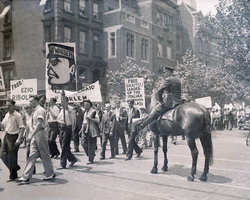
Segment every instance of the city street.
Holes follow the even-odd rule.
[[[80,161],[76,163],[74,167],[61,170],[55,170],[57,176],[54,181],[42,181],[43,175],[43,169],[41,161],[38,158],[37,165],[37,174],[34,175],[29,184],[25,185],[19,185],[15,182],[7,182],[9,173],[1,160],[0,163],[0,200],[37,200],[41,199],[52,200],[75,200],[79,199],[94,200],[153,200],[170,199],[179,200],[210,199],[208,200],[250,199],[250,147],[247,147],[245,141],[248,131],[240,131],[235,128],[232,132],[228,130],[213,132],[214,158],[214,162],[210,169],[207,182],[200,182],[199,178],[202,172],[204,164],[204,157],[199,139],[197,142],[199,153],[197,173],[196,178],[194,182],[188,182],[186,177],[190,174],[191,158],[190,151],[185,141],[178,137],[177,145],[173,145],[169,140],[168,156],[169,154],[169,172],[162,172],[160,169],[163,164],[163,157],[162,150],[159,149],[159,174],[150,174],[153,163],[153,147],[144,150],[140,158],[133,158],[129,161],[124,161],[125,155],[120,155],[115,159],[107,159],[100,161],[99,158],[100,146],[97,152],[94,165],[86,165],[87,159],[81,147],[80,153],[74,153]],[[19,172],[19,177],[25,165],[25,148],[21,147],[19,154],[19,162],[21,169]],[[59,159],[53,159],[54,168],[59,167]],[[107,149],[106,158],[110,158],[110,151]],[[3,132],[1,132],[1,139],[3,136]]]

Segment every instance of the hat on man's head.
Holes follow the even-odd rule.
[[[128,101],[127,99],[127,103],[129,103],[134,104],[134,100],[133,99],[129,99]]]
[[[91,108],[93,104],[92,103],[89,99],[86,99],[82,101],[82,103],[87,102],[91,105]]]
[[[167,71],[172,71],[173,73],[174,69],[172,66],[163,66],[163,73]]]

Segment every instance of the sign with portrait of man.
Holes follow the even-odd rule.
[[[75,43],[46,43],[46,95],[47,97],[51,97],[56,96],[53,94],[63,89],[71,90],[75,90],[76,88],[75,76],[76,70],[76,58]]]

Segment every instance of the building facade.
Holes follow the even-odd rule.
[[[104,33],[105,41],[104,48],[109,50],[104,53],[104,59],[110,69],[115,69],[128,58],[132,60],[140,66],[144,66],[157,74],[159,73],[163,65],[167,65],[176,66],[176,27],[177,5],[177,1],[157,0],[126,0],[120,1],[114,0],[104,1],[104,12],[103,16],[104,20]]]
[[[180,16],[181,23],[183,28],[181,32],[182,38],[180,42],[182,43],[181,47],[182,54],[188,49],[192,51],[196,55],[200,62],[208,66],[218,66],[220,62],[217,51],[219,37],[213,33],[207,28],[203,24],[204,17],[201,11],[197,11],[196,4],[195,0],[181,0],[178,8]]]
[[[78,76],[77,88],[79,89],[86,85],[99,80],[102,86],[102,93],[105,98],[105,91],[104,76],[106,64],[103,60],[103,19],[102,15],[103,11],[103,1],[98,0],[94,1],[78,0],[80,1],[66,0],[48,0],[43,2],[46,4],[40,5],[42,1],[38,0],[31,1],[21,0],[1,0],[2,12],[6,7],[10,7],[1,20],[1,38],[0,43],[3,48],[0,57],[0,65],[3,71],[6,89],[8,92],[10,88],[10,80],[36,78],[38,81],[38,93],[45,93],[45,42],[75,42],[77,54],[77,78]],[[6,95],[1,97],[7,99]]]

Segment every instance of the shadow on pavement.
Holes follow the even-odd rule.
[[[95,161],[94,164],[97,165],[104,165],[115,164],[113,162],[103,161]]]
[[[174,165],[169,167],[168,173],[171,174],[177,175],[183,177],[188,177],[186,176],[190,175],[191,169],[189,168],[185,168],[185,166],[183,165]],[[215,183],[228,183],[232,182],[232,179],[223,176],[217,175],[213,175],[215,174],[208,173],[208,182]],[[202,173],[202,172],[197,170],[197,172],[195,178],[198,179]]]
[[[62,179],[57,177],[53,180],[51,180],[45,181],[41,179],[33,178],[32,178],[28,184],[24,184],[26,185],[37,186],[42,186],[55,185],[59,185],[68,183],[68,180],[64,179]],[[20,183],[17,185],[20,186],[25,185]]]
[[[3,192],[4,190],[4,188],[0,188],[0,192]]]

